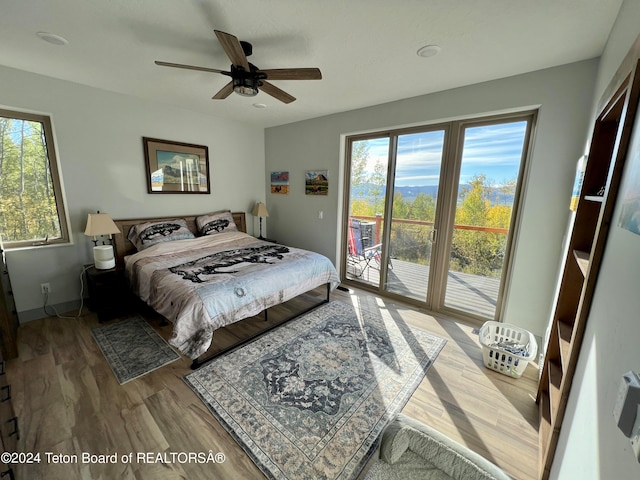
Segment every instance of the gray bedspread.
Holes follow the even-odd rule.
[[[152,308],[174,323],[173,335],[169,343],[191,358],[197,358],[209,348],[214,330],[245,318],[253,316],[270,307],[279,304],[326,283],[335,288],[339,282],[335,266],[325,257],[317,253],[258,240],[242,232],[229,232],[215,235],[161,243],[127,257],[125,261],[127,277],[135,293]]]

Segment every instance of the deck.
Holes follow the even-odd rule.
[[[500,283],[500,279],[459,272],[449,271],[444,305],[448,307],[460,310],[489,319],[494,319]],[[391,259],[391,267],[388,271],[387,291],[421,301],[425,301],[430,267],[396,259]],[[375,285],[379,285],[379,270],[373,266],[362,271],[359,266],[349,265],[347,271],[347,278]]]

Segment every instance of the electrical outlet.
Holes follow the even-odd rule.
[[[44,294],[49,294],[51,291],[50,284],[48,283],[42,283],[41,286],[41,293]]]

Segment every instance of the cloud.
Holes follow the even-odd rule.
[[[475,175],[484,174],[490,179],[495,179],[503,182],[517,177],[522,157],[522,150],[527,123],[523,121],[479,126],[470,126],[464,129],[464,143],[460,179],[463,184]],[[444,130],[398,135],[395,183],[403,186],[436,184],[440,175],[444,137]],[[389,156],[390,141],[388,137],[363,140],[369,148],[367,171],[372,173],[375,164],[379,162],[386,167]]]

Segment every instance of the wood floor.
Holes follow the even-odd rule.
[[[26,323],[19,328],[19,358],[8,363],[7,372],[20,425],[19,452],[41,452],[41,464],[16,466],[16,479],[41,479],[242,479],[264,478],[260,471],[181,379],[190,369],[190,360],[184,358],[124,385],[119,385],[91,335],[91,328],[98,325],[95,314],[89,313],[78,319],[47,318]],[[489,459],[516,479],[527,480],[537,478],[537,407],[534,400],[538,370],[530,365],[522,378],[512,379],[483,367],[481,348],[471,326],[419,312],[412,308],[358,291],[332,293],[332,300],[340,300],[372,311],[379,310],[398,320],[445,338],[449,341],[402,412],[430,425]],[[225,455],[224,463],[206,464],[161,461],[156,456],[165,452],[205,452],[211,451]],[[265,321],[249,318],[213,339],[220,345],[264,327]],[[118,463],[82,463],[82,453],[100,455],[118,454]],[[291,309],[300,308],[301,300],[270,312],[268,324],[275,323]],[[161,318],[147,313],[145,317],[166,339],[170,334],[171,326],[160,326]],[[150,453],[149,464],[136,460],[137,451]],[[121,457],[133,452],[134,460],[130,463],[121,463]],[[77,455],[78,460],[56,457],[52,454]],[[324,296],[324,288],[314,294]],[[68,462],[54,464],[55,459]]]

